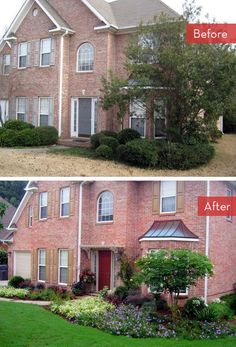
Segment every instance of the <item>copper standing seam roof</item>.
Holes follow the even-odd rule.
[[[140,240],[144,238],[147,239],[169,238],[190,239],[188,238],[198,240],[199,238],[186,227],[182,220],[172,220],[170,221],[155,221],[149,230],[142,236],[138,239]]]

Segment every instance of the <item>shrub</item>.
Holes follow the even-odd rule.
[[[86,292],[86,283],[79,281],[81,282],[74,282],[72,285],[72,293],[77,296],[80,296],[85,294]]]
[[[39,136],[41,146],[47,146],[56,144],[58,140],[58,133],[57,129],[51,126],[43,126],[45,127],[40,127],[35,129],[35,134],[38,134],[35,136]]]
[[[11,298],[16,298],[14,297],[21,299],[25,299],[29,294],[29,290],[16,288],[11,287],[3,288],[0,287],[0,297]]]
[[[117,150],[118,159],[122,161],[131,165],[142,167],[153,167],[156,165],[157,161],[157,156],[158,156],[155,144],[153,142],[146,140],[138,139],[140,140],[134,140],[129,142],[125,145],[120,145]]]
[[[102,131],[100,134],[104,135],[108,137],[112,137],[116,139],[118,138],[118,134],[116,132],[105,130],[106,131]]]
[[[196,317],[195,316],[196,320],[201,321],[214,322],[216,320],[216,316],[214,312],[209,308],[211,307],[206,306],[203,310],[199,311]]]
[[[29,280],[25,279],[27,280],[22,281],[24,282],[19,283],[18,288],[25,289],[33,290],[35,287],[33,283]]]
[[[97,133],[97,134],[92,135],[90,140],[92,147],[92,148],[97,149],[100,145],[100,141],[101,133]]]
[[[116,152],[117,148],[119,145],[119,143],[117,139],[113,137],[106,136],[102,136],[101,138],[100,136],[100,143],[101,145],[105,145],[111,148],[114,153]]]
[[[221,302],[223,303],[212,303],[208,305],[208,307],[215,317],[216,320],[230,320],[233,318],[234,314],[234,312],[226,305],[228,304]]]
[[[27,129],[32,129],[35,127],[31,124],[26,122],[24,122],[20,120],[9,120],[4,123],[4,128],[9,130],[20,131]]]
[[[6,129],[5,131],[1,133],[0,138],[0,145],[3,147],[12,147],[19,146],[19,135],[18,137],[19,132],[10,129]]]
[[[232,293],[234,294],[230,294],[222,297],[221,298],[234,312],[236,315],[236,293]]]
[[[120,144],[126,144],[126,143],[136,139],[140,139],[141,137],[141,135],[136,130],[128,128],[121,131],[118,135],[118,140]]]
[[[53,300],[55,298],[56,294],[52,289],[44,289],[40,290],[36,290],[31,292],[30,295],[29,294],[31,300],[52,301],[50,300]]]
[[[18,133],[18,145],[25,146],[38,146],[41,144],[39,135],[36,130],[37,129],[24,129]]]
[[[40,290],[45,289],[45,283],[40,283],[40,282],[36,284],[35,289]]]
[[[184,306],[183,313],[184,316],[190,318],[190,319],[194,319],[198,317],[199,313],[201,312],[207,307],[203,299],[198,297],[193,297],[189,299],[188,299],[185,304]]]
[[[6,265],[8,262],[8,254],[6,250],[0,248],[0,265]]]
[[[121,286],[117,287],[114,293],[114,295],[118,297],[120,300],[124,300],[128,295],[129,290],[128,289],[128,288],[124,286]]]
[[[108,295],[109,289],[106,285],[102,290],[100,290],[98,294],[101,299],[106,299],[104,298]]]
[[[10,278],[9,283],[8,283],[10,287],[17,288],[19,288],[19,285],[24,282],[24,278],[23,278],[20,276],[14,276]]]
[[[106,145],[100,145],[96,150],[96,154],[100,157],[107,159],[112,159],[113,155],[113,149]]]

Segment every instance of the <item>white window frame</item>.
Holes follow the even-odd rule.
[[[76,70],[77,73],[90,73],[94,72],[95,56],[95,49],[92,43],[88,42],[83,42],[85,43],[82,43],[79,47],[77,51],[77,55]],[[80,65],[81,67],[80,60],[80,52],[81,48],[84,48],[82,47],[86,45],[90,45],[93,50],[93,64],[92,64],[93,66],[92,70],[80,70]]]
[[[38,249],[38,282],[45,283],[46,281],[46,250],[44,249]],[[39,277],[40,273],[39,269],[41,268],[39,267],[45,267],[45,280],[41,280]],[[43,252],[41,251],[45,252],[45,262],[44,264],[40,264],[40,252]]]
[[[189,288],[187,287],[185,292],[183,292],[179,293],[179,297],[184,296],[188,296],[189,292]],[[176,293],[173,294],[176,296]]]
[[[71,191],[70,187],[65,187],[60,189],[60,218],[68,218],[70,215],[70,203]],[[64,205],[67,204],[69,205],[69,208],[68,215],[62,215],[62,205]],[[64,191],[67,190],[69,191],[68,196],[68,201],[64,202],[63,201],[63,191]]]
[[[33,224],[33,207],[31,204],[28,208],[28,227],[31,228],[32,228]]]
[[[227,197],[232,197],[233,195],[233,190],[229,188],[227,188]],[[233,216],[232,215],[230,216],[226,216],[226,220],[230,222],[234,221],[233,220]]]
[[[66,285],[67,287],[68,283],[66,283],[60,282],[60,272],[61,268],[66,268],[67,270],[67,277],[69,277],[69,250],[67,249],[59,249],[58,254],[58,284],[61,285]],[[67,266],[65,267],[66,266],[61,266],[61,256],[60,256],[62,251],[66,251],[67,253]]]
[[[48,192],[41,192],[39,196],[39,220],[47,220],[48,218]],[[45,207],[47,207],[47,216],[46,218],[42,218],[41,215],[41,209]],[[46,204],[44,205],[42,205],[42,201],[41,196],[42,198],[43,194],[46,194]]]
[[[40,67],[50,67],[50,63],[49,61],[49,65],[42,65],[42,60],[43,54],[50,54],[50,59],[51,61],[52,47],[52,38],[44,38],[46,39],[41,39],[40,42]],[[50,52],[43,52],[43,44],[45,41],[49,41],[50,39]]]
[[[40,128],[41,124],[40,126],[41,122],[41,115],[44,116],[48,116],[48,123],[49,125],[50,109],[50,99],[52,98],[48,97],[39,97],[38,108],[38,125]],[[48,114],[41,113],[41,101],[47,99],[48,101]]]
[[[28,42],[23,42],[19,44],[18,49],[18,69],[25,69],[27,68],[27,64],[28,50]],[[20,58],[22,57],[26,57],[26,66],[22,67],[20,65]],[[21,55],[21,47],[22,45],[26,45],[27,49],[26,55]]]
[[[16,100],[16,118],[18,121],[19,117],[18,119],[18,114],[24,114],[20,112],[19,111],[19,101],[24,99],[25,104],[24,117],[24,121],[26,121],[27,110],[26,101],[27,103],[27,98],[25,97],[17,97]]]
[[[114,221],[114,197],[113,193],[107,190],[105,191],[104,191],[100,194],[99,195],[97,201],[97,209],[96,214],[97,212],[97,216],[96,220],[98,224],[106,224],[113,223]],[[112,214],[113,212],[112,217],[113,215],[112,220],[106,221],[99,221],[99,210],[100,212],[99,204],[100,198],[106,193],[107,193],[111,194],[112,198]]]
[[[141,138],[146,138],[146,125],[147,121],[146,116],[145,114],[143,117],[138,116],[133,114],[133,104],[136,103],[141,103],[144,105],[144,109],[146,109],[144,103],[141,101],[143,100],[136,100],[130,103],[130,111],[129,124],[129,128],[132,129],[133,129],[132,126],[132,119],[143,119],[144,121],[144,132],[143,137],[141,134]],[[145,112],[146,114],[146,111]]]
[[[8,73],[6,73],[6,67],[9,67],[9,71],[11,66],[11,55],[9,54],[4,54],[3,57],[3,75],[8,76],[10,73],[10,71]],[[6,64],[6,57],[9,57],[9,64]]]
[[[163,196],[162,189],[163,183],[168,182],[170,181],[161,181],[160,188],[160,213],[163,214],[167,214],[176,213],[177,205],[177,183],[176,181],[172,181],[170,182],[175,182],[176,187],[175,194],[175,211],[173,211],[163,212],[162,209],[163,205],[162,200],[163,198],[174,197],[174,195],[171,195]]]

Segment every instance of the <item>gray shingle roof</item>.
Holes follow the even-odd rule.
[[[108,4],[105,0],[87,0],[91,6],[93,6],[110,24],[119,28],[130,27],[134,27],[138,26],[141,22],[146,23],[152,22],[154,17],[159,15],[163,13],[172,17],[177,17],[178,13],[173,10],[163,2],[159,0],[117,0]]]
[[[144,239],[143,238],[147,239],[160,238],[177,238],[184,239],[189,238],[198,240],[198,237],[188,229],[182,220],[173,220],[171,221],[155,221],[151,227],[140,239]]]

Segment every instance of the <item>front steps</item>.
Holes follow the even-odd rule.
[[[89,148],[91,147],[90,138],[80,137],[81,138],[71,139],[59,139],[58,144],[61,145],[68,147],[76,147]]]

